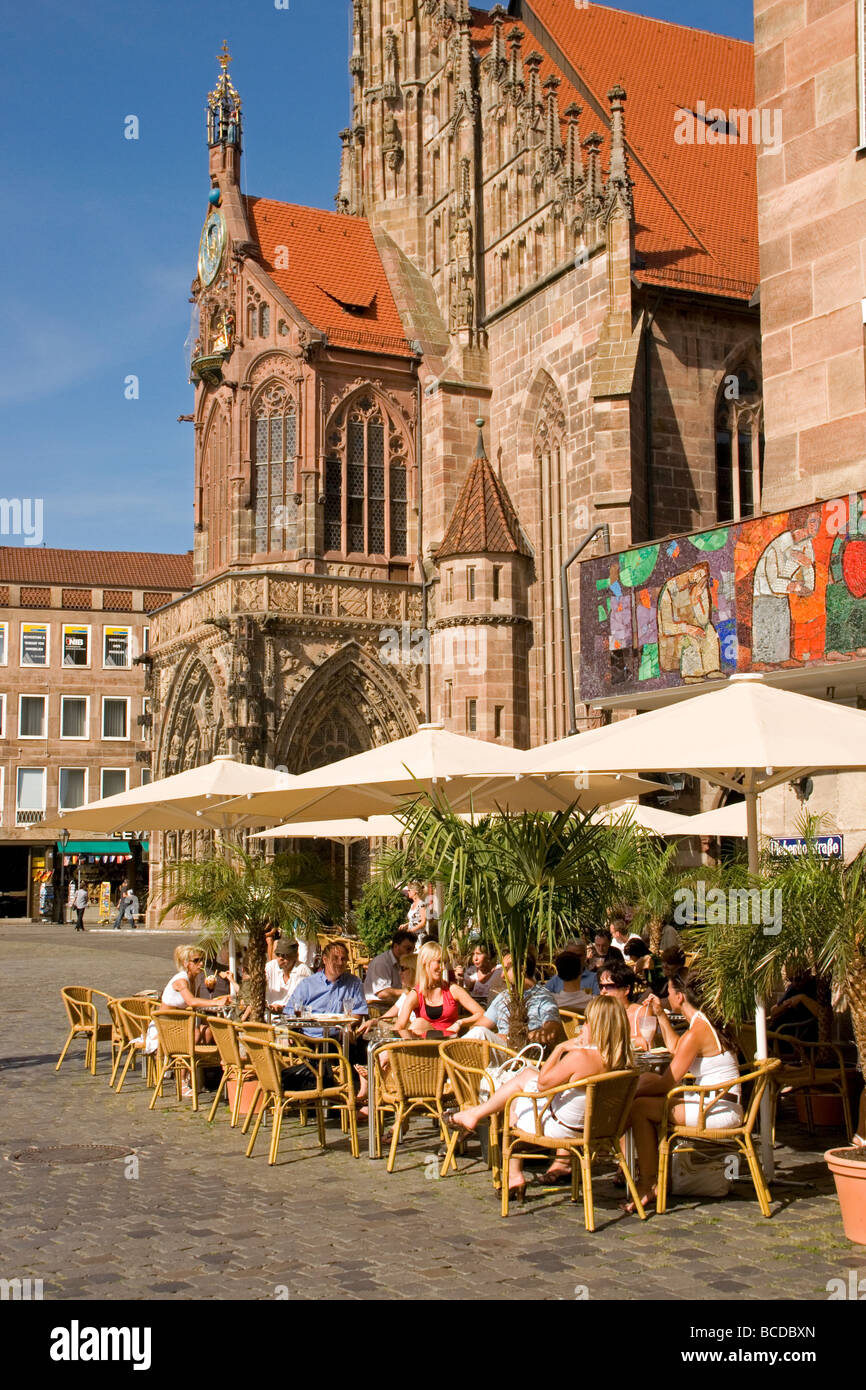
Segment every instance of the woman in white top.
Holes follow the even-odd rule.
[[[585,1041],[569,1040],[558,1045],[540,1069],[527,1066],[482,1104],[456,1112],[448,1117],[452,1126],[472,1131],[483,1118],[504,1109],[509,1097],[518,1092],[539,1092],[574,1082],[576,1090],[562,1092],[548,1105],[537,1103],[538,1115],[544,1136],[570,1137],[581,1130],[584,1120],[586,1091],[575,1084],[605,1072],[629,1069],[633,1064],[629,1040],[629,1024],[625,1011],[619,1001],[601,996],[592,1000],[587,1010]],[[511,1110],[511,1124],[529,1135],[538,1133],[535,1121],[536,1103],[526,1096],[517,1100]],[[522,1173],[523,1157],[514,1157],[511,1162],[508,1178],[510,1194],[523,1198],[526,1183]],[[562,1173],[570,1173],[570,1155],[566,1151],[545,1175],[549,1179],[558,1179]]]
[[[689,1071],[699,1086],[718,1085],[719,1095],[706,1104],[702,1123],[708,1129],[734,1128],[743,1122],[740,1085],[728,1086],[739,1079],[740,1071],[734,1048],[720,1026],[712,1024],[700,1007],[701,999],[695,980],[685,973],[672,976],[668,983],[668,1002],[673,1012],[682,1014],[688,1023],[688,1030],[678,1038],[666,1017],[660,1001],[653,995],[652,1007],[658,1018],[665,1041],[673,1055],[665,1074],[643,1073],[629,1120],[636,1146],[640,1175],[636,1186],[645,1207],[655,1195],[658,1166],[658,1128],[663,1117],[667,1094]],[[697,1093],[686,1093],[671,1111],[674,1124],[697,1125],[700,1121],[700,1100]]]
[[[164,989],[161,999],[162,1004],[170,1008],[188,1008],[202,1011],[223,1009],[226,1001],[224,997],[214,1000],[198,997],[195,993],[195,985],[204,968],[202,949],[192,945],[183,945],[175,948],[174,955],[176,971]],[[212,1036],[206,1024],[199,1024],[196,1029],[196,1043],[212,1042]]]

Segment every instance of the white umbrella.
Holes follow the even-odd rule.
[[[407,833],[403,821],[394,816],[382,815],[367,818],[346,818],[327,821],[289,822],[256,833],[251,838],[255,839],[272,840],[283,838],[321,838],[350,842],[369,838],[402,837]]]
[[[206,764],[88,804],[43,823],[46,830],[65,829],[105,834],[136,830],[217,830],[223,832],[265,822],[271,818],[265,815],[250,816],[248,806],[238,798],[277,785],[290,786],[295,779],[286,774],[276,774],[274,770],[243,763],[222,754]]]
[[[593,818],[612,825],[630,821],[637,829],[646,833],[664,837],[687,836],[697,833],[692,829],[692,822],[694,818],[655,807],[638,804],[629,804],[596,811]]]
[[[769,686],[758,673],[737,674],[717,689],[524,754],[527,772],[590,772],[621,768],[636,772],[678,769],[745,795],[749,869],[757,874],[759,863],[757,797],[764,791],[817,770],[861,770],[866,768],[866,713]],[[762,1000],[756,1002],[757,1057],[767,1057],[766,1011]],[[763,1156],[766,1173],[772,1173],[772,1148],[766,1113],[762,1117]]]
[[[442,792],[454,810],[559,810],[577,800],[583,810],[655,790],[658,785],[616,772],[576,779],[557,775],[528,778],[524,773],[525,753],[510,747],[452,733],[435,724],[422,725],[414,734],[303,774],[287,785],[280,784],[246,798],[246,812],[250,820],[270,821],[329,820],[391,813],[424,792]]]
[[[688,817],[690,829],[687,833],[703,836],[746,838],[748,834],[746,801],[739,801],[708,811]]]

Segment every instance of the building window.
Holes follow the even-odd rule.
[[[7,665],[8,636],[8,625],[5,621],[0,624],[0,665]]]
[[[468,600],[474,600],[476,596],[476,571],[475,567],[467,567],[466,574],[466,594]]]
[[[142,630],[142,652],[147,653],[150,649],[150,628],[145,626]]]
[[[502,566],[493,566],[492,582],[493,592],[492,596],[494,601],[498,601],[501,596],[501,584]]]
[[[141,776],[141,785],[146,786],[151,784],[153,777],[151,768],[147,767],[142,767]]]
[[[59,783],[58,808],[61,812],[76,809],[87,803],[87,771],[83,768],[61,768],[59,770]]]
[[[126,791],[128,784],[128,769],[104,768],[101,771],[101,785],[100,794],[101,798],[117,795]]]
[[[6,695],[0,692],[0,738],[5,737],[6,731],[5,727],[6,705]]]
[[[477,732],[477,699],[469,699],[467,702],[467,732],[472,733]]]
[[[258,395],[253,408],[253,451],[256,503],[255,524],[256,530],[255,549],[259,553],[279,552],[295,549],[297,544],[297,506],[295,488],[295,465],[297,432],[295,403],[281,384],[272,382]]]
[[[366,554],[404,559],[408,553],[406,440],[371,396],[362,395],[351,402],[328,436],[329,454],[325,468],[325,550],[345,554]]]
[[[494,706],[494,738],[498,739],[502,736],[503,706]]]
[[[207,563],[210,571],[227,562],[229,555],[231,501],[230,476],[230,429],[227,414],[217,404],[212,411],[203,452],[200,478],[201,516],[203,529],[207,531]]]
[[[16,792],[16,822],[18,826],[32,825],[43,818],[45,810],[46,769],[42,768],[29,768],[19,767],[17,771]]]
[[[19,701],[19,738],[46,739],[47,697],[43,695],[21,695]]]
[[[62,665],[85,668],[90,666],[90,626],[84,626],[64,625],[62,631]]]
[[[450,720],[453,716],[453,682],[449,680],[444,682],[445,706],[445,717]]]
[[[49,662],[49,628],[44,624],[33,624],[21,623],[20,663],[22,667],[46,667]]]
[[[131,661],[131,629],[124,627],[104,627],[103,668],[129,668]]]
[[[102,739],[120,739],[125,740],[129,738],[129,698],[103,697]]]
[[[857,80],[858,102],[858,149],[866,148],[866,0],[857,0]]]
[[[445,573],[445,596],[446,602],[451,603],[454,597],[453,574],[453,569],[448,569]]]
[[[61,721],[60,737],[68,739],[88,739],[89,710],[89,696],[61,696]]]
[[[716,499],[717,521],[736,521],[756,515],[760,509],[760,481],[763,462],[764,440],[762,429],[762,402],[759,384],[748,368],[741,369],[725,376],[717,398],[715,429],[717,497]]]
[[[266,304],[262,304],[259,309],[259,336],[264,337],[269,336],[270,330],[270,307]]]

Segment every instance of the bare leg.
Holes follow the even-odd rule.
[[[658,1172],[658,1140],[657,1129],[663,1117],[665,1101],[662,1097],[646,1096],[636,1098],[632,1108],[630,1119],[631,1126],[634,1137],[640,1173],[637,1183],[638,1191],[642,1199],[650,1196],[654,1188]]]
[[[485,1102],[477,1106],[469,1107],[465,1110],[456,1112],[451,1118],[453,1126],[474,1131],[479,1121],[504,1109],[509,1097],[525,1089],[528,1082],[537,1078],[539,1073],[536,1068],[526,1067],[512,1079],[499,1089]]]

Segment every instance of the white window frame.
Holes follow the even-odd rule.
[[[132,628],[113,624],[103,626],[103,650],[102,655],[103,669],[112,670],[127,670],[131,668],[132,662]],[[119,666],[114,663],[108,663],[106,659],[106,645],[109,632],[116,634],[122,632],[127,633],[127,660],[124,666]]]
[[[153,774],[152,769],[146,766],[142,766],[141,775],[141,786],[147,786],[151,784],[153,780]]]
[[[0,622],[0,632],[3,636],[2,647],[0,651],[0,666],[5,666],[8,664],[9,644],[9,623],[5,621]]]
[[[49,623],[35,623],[22,621],[19,625],[19,666],[26,670],[45,670],[50,666],[51,652],[51,627]],[[38,665],[31,663],[23,663],[23,648],[25,628],[40,628],[44,628],[46,633],[46,659],[44,664]]]
[[[61,664],[64,670],[80,670],[91,669],[92,663],[92,628],[90,624],[63,623],[61,631]],[[65,635],[68,629],[76,629],[87,632],[87,660],[83,665],[71,664],[65,664]]]
[[[44,818],[46,810],[46,789],[47,769],[44,767],[38,768],[19,766],[16,771],[15,814],[15,823],[17,827],[25,827],[36,823],[31,821],[18,821],[20,809],[18,798],[19,794],[18,774],[22,772],[41,772],[42,778],[42,797],[41,818]]]
[[[81,742],[89,740],[90,736],[90,695],[69,694],[61,695],[60,722],[60,738],[65,741],[77,741]],[[69,735],[63,733],[63,707],[66,700],[85,700],[85,735]]]
[[[75,810],[79,807],[64,806],[61,801],[61,778],[64,771],[84,771],[84,797],[81,805],[87,805],[89,798],[89,769],[86,767],[76,767],[60,766],[58,769],[58,782],[57,797],[58,811],[62,812]]]
[[[150,627],[145,625],[142,629],[142,654],[146,654],[150,649]]]
[[[858,150],[866,149],[866,0],[857,0],[857,93],[858,115]]]
[[[105,766],[100,769],[100,799],[102,799],[107,795],[114,795],[119,793],[106,793],[104,789],[104,774],[111,772],[119,772],[123,773],[125,780],[125,786],[123,790],[129,790],[129,768],[120,768],[113,766]]]
[[[4,822],[5,790],[5,766],[0,763],[0,827]]]
[[[101,739],[107,741],[129,742],[131,733],[130,726],[130,697],[116,696],[102,696]],[[105,715],[106,705],[108,701],[124,702],[126,706],[126,734],[121,736],[105,734]]]
[[[5,693],[0,692],[0,738],[6,738],[6,700],[7,698]]]
[[[38,692],[20,692],[18,704],[18,740],[39,741],[46,741],[48,736],[49,695]],[[23,734],[21,729],[22,703],[25,698],[42,700],[43,706],[43,732],[37,735]]]

